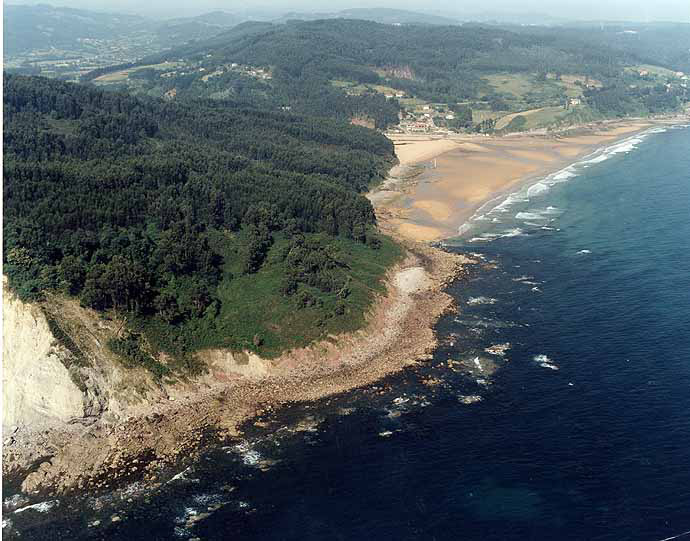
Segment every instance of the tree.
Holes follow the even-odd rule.
[[[82,290],[86,278],[87,270],[85,263],[82,259],[72,255],[68,255],[63,258],[58,268],[59,277],[65,285],[69,294],[76,295]]]

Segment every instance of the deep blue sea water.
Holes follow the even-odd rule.
[[[132,486],[125,492],[58,501],[48,510],[5,511],[5,537],[29,539],[159,539],[320,540],[324,539],[551,540],[661,540],[690,531],[690,128],[676,128],[636,137],[592,157],[480,212],[462,237],[449,242],[449,249],[475,253],[479,261],[470,279],[450,286],[459,309],[440,320],[437,329],[441,343],[432,360],[366,389],[308,405],[297,405],[262,419],[268,426],[248,426],[246,441],[210,448],[201,460],[155,492]],[[510,343],[504,357],[484,351],[489,346]]]

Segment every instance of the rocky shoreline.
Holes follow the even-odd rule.
[[[201,448],[207,435],[228,439],[240,437],[239,426],[251,418],[290,402],[311,401],[366,385],[431,356],[436,344],[433,326],[441,315],[452,307],[453,300],[444,290],[445,286],[463,274],[463,266],[474,261],[419,243],[397,238],[407,248],[407,257],[388,272],[386,293],[374,303],[364,329],[288,353],[270,363],[270,373],[260,378],[247,378],[212,370],[202,381],[188,382],[180,389],[171,390],[147,405],[146,411],[115,420],[98,418],[38,431],[22,429],[6,436],[3,457],[3,473],[21,481],[21,490],[28,494],[54,494],[87,489],[111,489],[126,481],[139,480],[152,484],[157,482],[163,469],[184,459],[191,461]]]

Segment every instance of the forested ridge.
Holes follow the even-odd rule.
[[[262,333],[271,318],[246,325],[235,320],[252,314],[225,314],[247,285],[261,285],[268,301],[286,304],[280,317],[315,322],[326,328],[339,317],[357,320],[367,296],[354,281],[353,262],[380,258],[382,269],[397,250],[375,233],[375,217],[369,201],[359,193],[381,177],[393,161],[392,144],[380,134],[361,127],[286,113],[234,109],[208,101],[169,103],[40,78],[6,75],[4,82],[4,266],[11,287],[25,298],[40,298],[45,291],[58,290],[78,297],[85,306],[127,315],[136,333],[113,346],[131,359],[149,357],[137,352],[141,342],[188,359],[188,353],[206,345],[278,351],[291,341],[279,332]]]
[[[497,27],[477,25],[427,27],[422,25],[393,26],[358,20],[322,20],[318,21],[293,21],[283,25],[241,25],[204,42],[189,45],[144,61],[150,62],[196,55],[206,65],[212,66],[227,61],[263,66],[275,66],[277,76],[292,79],[315,80],[319,77],[330,78],[348,78],[359,82],[374,83],[383,80],[375,68],[410,67],[409,77],[394,76],[395,82],[418,92],[424,97],[464,99],[474,96],[481,83],[478,77],[483,73],[534,71],[586,72],[593,76],[602,76],[623,65],[631,56],[602,45],[588,45],[582,40],[560,41],[557,36],[519,33]]]
[[[284,24],[246,22],[212,37],[142,59],[138,65],[178,64],[163,76],[160,70],[148,68],[133,72],[129,81],[120,83],[138,92],[161,96],[174,91],[176,99],[211,98],[233,104],[265,110],[289,109],[304,114],[345,120],[365,119],[381,130],[394,125],[410,103],[404,105],[389,92],[452,108],[461,103],[474,109],[507,112],[568,103],[564,88],[551,83],[562,75],[580,78],[583,89],[589,80],[597,82],[582,99],[591,110],[583,119],[673,111],[688,95],[676,89],[673,100],[660,95],[667,89],[642,82],[628,68],[646,62],[671,68],[687,65],[687,48],[683,45],[690,40],[690,25],[668,27],[670,38],[659,28],[646,26],[636,39],[616,28],[599,31],[589,27],[523,27],[470,24],[441,26],[381,24],[362,20],[332,19],[304,21],[288,21]],[[506,75],[532,77],[533,92],[517,102],[490,83],[491,76]],[[252,77],[235,66],[263,69],[271,78]],[[621,107],[611,106],[611,91],[628,103]],[[348,91],[334,83],[345,82],[359,86],[356,92]],[[387,98],[381,88],[375,90],[377,84],[389,89]],[[105,73],[100,70],[85,78],[90,79]]]

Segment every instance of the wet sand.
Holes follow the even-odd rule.
[[[455,136],[445,139],[409,135],[392,137],[400,164],[392,170],[387,181],[378,189],[369,194],[380,223],[400,235],[413,241],[432,242],[457,235],[459,227],[466,222],[479,207],[521,185],[559,170],[602,147],[631,136],[654,125],[654,120],[629,120],[619,122],[605,123],[560,133],[523,134],[499,137],[473,136]]]

